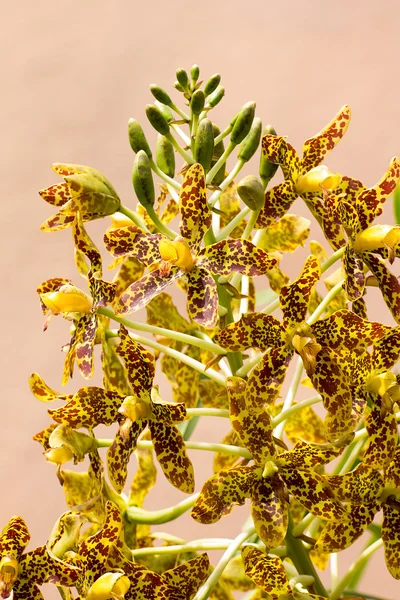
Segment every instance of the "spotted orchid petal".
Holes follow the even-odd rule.
[[[364,263],[362,258],[355,254],[349,245],[347,245],[343,257],[343,265],[346,276],[344,287],[349,301],[354,302],[363,296],[365,285]]]
[[[392,459],[399,439],[397,421],[394,411],[385,407],[380,398],[376,396],[372,409],[365,421],[365,425],[369,434],[368,444],[364,454],[363,461],[364,464],[377,469],[386,468]]]
[[[182,277],[183,273],[180,268],[172,266],[168,275],[161,274],[159,270],[149,272],[140,279],[134,282],[125,290],[116,303],[115,309],[118,314],[122,315],[137,311],[145,306],[155,297],[162,292],[175,280]]]
[[[294,184],[292,180],[288,180],[266,191],[265,196],[265,203],[260,212],[255,225],[255,229],[262,229],[269,226],[285,215],[298,196],[298,194],[295,190]]]
[[[305,318],[308,306],[309,297],[312,289],[319,279],[321,271],[318,259],[311,254],[307,259],[299,276],[293,283],[281,289],[280,298],[280,304],[283,314],[283,327],[286,329],[291,329],[302,323]]]
[[[128,503],[129,506],[143,507],[144,501],[149,491],[156,483],[157,472],[153,458],[153,452],[151,448],[136,448],[135,453],[138,463],[138,467],[131,484]],[[142,434],[140,439],[150,439],[150,431],[146,430]]]
[[[362,534],[365,530],[372,522],[376,514],[380,509],[379,503],[373,503],[364,505],[350,505],[346,518],[335,521],[328,521],[325,526],[314,548],[320,552],[327,553],[338,552],[351,546]]]
[[[75,348],[76,356],[76,361],[80,372],[85,379],[90,379],[94,373],[94,357],[93,353],[98,324],[96,313],[88,313],[90,314],[85,314],[80,318],[79,329],[82,331],[80,336],[76,338],[76,344]]]
[[[383,211],[383,206],[385,202],[395,189],[400,177],[400,160],[394,156],[386,172],[378,183],[373,187],[365,190],[360,193],[356,200],[356,207],[360,223],[362,229],[369,227],[376,217],[380,216]]]
[[[204,169],[200,164],[196,163],[190,167],[185,172],[180,193],[180,205],[181,219],[179,227],[181,236],[188,244],[194,254],[197,254],[203,237],[211,225],[211,212],[207,200],[206,187]]]
[[[233,352],[246,350],[249,348],[258,348],[264,350],[270,347],[279,347],[283,345],[284,341],[284,335],[279,320],[271,315],[266,315],[262,313],[249,313],[243,315],[239,321],[230,324],[224,329],[216,334],[214,338],[217,343]]]
[[[400,565],[399,561],[400,549],[400,503],[397,501],[393,501],[393,503],[385,502],[383,506],[382,539],[384,543],[385,553],[385,559],[386,565],[391,575],[396,579],[400,579]]]
[[[363,259],[370,269],[375,278],[380,289],[385,302],[387,305],[393,317],[397,323],[400,323],[400,283],[397,277],[391,273],[384,263],[380,258],[369,253],[363,254]]]
[[[30,539],[30,534],[26,524],[23,518],[18,516],[16,516],[11,518],[6,526],[0,535],[0,557],[6,556],[6,555],[18,560],[22,554]]]
[[[107,463],[109,478],[115,490],[120,494],[123,489],[127,479],[128,471],[127,471],[130,458],[136,447],[137,441],[140,434],[146,426],[147,422],[143,420],[134,422],[127,420],[120,428],[117,432],[113,441],[107,452]]]
[[[71,226],[75,219],[75,215],[57,213],[57,214],[53,215],[41,224],[40,230],[44,232],[52,232],[61,230]]]
[[[272,477],[258,477],[251,491],[251,513],[257,533],[268,548],[274,548],[283,544],[287,529],[288,523],[288,497],[281,479],[274,474]]]
[[[123,261],[113,279],[113,283],[115,286],[115,298],[119,298],[132,283],[141,279],[144,273],[144,265],[134,257],[128,255]]]
[[[205,269],[213,274],[227,276],[234,272],[253,277],[265,274],[276,265],[276,259],[267,254],[265,251],[253,245],[250,241],[239,239],[226,239],[200,250],[196,258],[196,263],[197,267]]]
[[[207,554],[204,553],[174,568],[163,572],[162,577],[170,586],[175,588],[177,593],[181,594],[180,598],[183,600],[191,600],[199,588],[206,580],[209,574],[210,564]]]
[[[293,214],[284,215],[284,216],[275,223],[270,224],[267,228],[258,245],[259,247],[268,252],[294,252],[300,246],[304,246],[305,242],[309,235],[311,222],[306,218]]]
[[[332,489],[322,476],[310,470],[303,470],[291,467],[281,466],[279,470],[280,475],[290,493],[310,512],[314,515],[326,520],[337,520],[345,517],[347,513],[345,508],[334,496]]]
[[[196,521],[206,524],[218,522],[221,517],[230,513],[235,505],[243,505],[247,497],[249,498],[257,476],[256,471],[260,471],[255,467],[244,466],[220,471],[206,481],[198,498],[192,510],[191,515]]]
[[[385,482],[388,487],[394,487],[392,488],[400,487],[400,447],[397,447],[395,451],[391,462],[387,468],[385,479]]]
[[[101,278],[102,274],[102,263],[101,254],[88,234],[84,227],[81,214],[78,212],[72,226],[72,231],[74,242],[76,249],[89,259],[91,266],[91,271],[97,278]]]
[[[43,379],[38,373],[33,373],[29,379],[29,384],[31,391],[36,398],[42,402],[51,402],[57,399],[66,400],[70,400],[73,396],[73,394],[66,395],[58,392],[48,386]]]
[[[335,496],[341,501],[359,505],[369,504],[378,501],[381,493],[385,484],[382,476],[379,470],[368,465],[363,462],[358,464],[354,470],[340,475],[326,476],[327,481],[334,492]]]
[[[149,234],[144,232],[139,228],[133,225],[117,228],[111,228],[105,233],[104,240],[107,249],[115,258],[120,257],[129,256],[133,257],[146,266],[160,262],[161,258],[159,250],[159,243],[164,237],[160,234]]]
[[[177,332],[186,333],[193,327],[179,312],[170,295],[165,293],[162,293],[157,296],[146,306],[147,316],[147,323],[156,326],[167,329],[172,329]]]
[[[242,550],[242,557],[246,574],[255,584],[263,589],[268,594],[274,598],[278,598],[284,595],[290,595],[292,591],[287,579],[286,572],[282,560],[278,557],[270,556],[265,554],[260,550],[253,546],[245,546]]]
[[[57,207],[61,207],[71,200],[71,194],[67,182],[63,182],[61,183],[55,184],[39,191],[39,195],[47,202],[53,206]]]
[[[144,397],[147,398],[152,387],[155,373],[155,362],[154,355],[140,344],[131,339],[126,328],[121,325],[118,334],[120,339],[120,343],[117,348],[117,353],[119,357],[123,359],[127,372],[129,382],[135,396],[140,399]]]
[[[262,151],[265,158],[271,163],[280,165],[285,179],[286,180],[296,181],[300,166],[300,159],[295,149],[287,142],[285,137],[272,135],[268,134],[262,138]]]
[[[253,457],[256,464],[262,465],[276,453],[273,438],[273,433],[270,416],[266,411],[254,414],[248,411],[246,403],[246,382],[242,379],[238,377],[231,377],[226,380],[230,409],[230,418],[233,428],[236,432],[242,445],[247,448]]]
[[[270,405],[275,401],[279,394],[291,359],[293,355],[293,350],[287,346],[277,348],[273,348],[267,351],[256,366],[251,372],[248,380],[247,395],[247,402],[250,411],[262,411],[265,405]]]
[[[303,149],[303,157],[300,161],[300,173],[304,174],[321,163],[329,152],[334,149],[345,133],[349,125],[351,114],[350,106],[345,105],[335,116],[329,124],[317,134],[304,142]]]
[[[119,415],[118,410],[123,399],[116,392],[108,391],[98,387],[83,387],[61,408],[48,411],[53,420],[60,424],[64,424],[76,429],[83,427],[90,429],[102,423],[106,425],[110,425],[117,421]]]
[[[194,473],[193,466],[187,454],[183,438],[177,427],[165,423],[151,420],[149,426],[156,456],[159,463],[166,477],[171,484],[178,489],[186,493],[193,493],[194,489]]]
[[[175,402],[182,403],[188,408],[196,408],[199,396],[199,373],[195,369],[184,363],[176,361],[176,370],[174,374],[174,383],[172,389],[173,397]],[[185,352],[186,355],[197,360],[200,360],[200,353],[198,348],[193,347],[189,347]]]
[[[216,323],[218,315],[218,296],[216,283],[213,278],[206,269],[199,268],[195,268],[187,274],[188,285],[187,304],[188,313],[191,319],[200,325],[207,328],[213,327]]]
[[[276,463],[279,465],[285,466],[297,469],[312,468],[319,465],[325,465],[327,464],[339,456],[343,452],[345,445],[342,446],[329,444],[317,444],[301,442],[297,442],[293,448],[289,451],[283,452],[276,457]]]

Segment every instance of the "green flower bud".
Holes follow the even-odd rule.
[[[194,83],[197,82],[198,78],[199,78],[200,70],[197,64],[192,65],[190,72],[191,76],[191,77]]]
[[[242,143],[239,148],[238,157],[243,160],[248,161],[254,154],[257,150],[259,146],[261,137],[262,125],[261,119],[256,117],[253,121],[250,131]]]
[[[192,112],[195,115],[200,115],[204,107],[205,103],[205,95],[203,90],[198,89],[193,93],[190,104]]]
[[[132,178],[133,186],[139,202],[144,206],[153,205],[155,201],[155,193],[151,167],[149,159],[146,153],[142,150],[137,153],[133,167]]]
[[[128,122],[128,133],[130,145],[133,151],[137,154],[141,149],[146,153],[148,157],[152,157],[152,152],[146,138],[142,128],[138,121],[132,118]]]
[[[213,154],[213,159],[211,165],[212,168],[219,158],[223,153],[225,149],[223,139],[214,147]],[[225,179],[225,175],[226,163],[224,163],[220,168],[214,177],[211,183],[217,186]],[[213,124],[213,129],[214,139],[221,133],[217,125]]]
[[[182,91],[189,87],[189,80],[187,72],[183,69],[178,69],[176,72],[176,77],[178,82],[183,89]]]
[[[222,99],[225,93],[225,89],[223,86],[219,86],[215,91],[208,96],[207,101],[207,105],[212,108],[216,106]]]
[[[196,162],[202,165],[206,173],[210,170],[213,156],[214,146],[214,134],[212,122],[208,118],[204,118],[199,124],[195,140],[194,157]]]
[[[230,140],[232,142],[235,144],[240,144],[248,134],[251,128],[254,118],[256,103],[254,102],[247,102],[242,108],[239,112],[236,119],[231,133]]]
[[[240,180],[237,186],[237,191],[239,195],[242,200],[249,208],[253,210],[257,210],[261,209],[264,205],[265,199],[264,189],[262,183],[255,175],[249,175]]]
[[[159,168],[167,175],[172,178],[174,177],[175,169],[175,154],[174,149],[172,144],[166,137],[159,134],[157,139],[156,148],[156,162]]]
[[[278,164],[274,164],[267,160],[262,151],[261,153],[259,171],[260,176],[265,188],[269,182],[275,174],[278,168]],[[268,135],[277,135],[275,130],[271,125],[267,125],[264,129],[263,136]]]
[[[145,109],[147,117],[149,121],[155,130],[162,135],[167,135],[169,132],[169,125],[167,120],[162,112],[159,107],[154,105],[148,104]]]
[[[204,87],[204,92],[206,96],[207,96],[213,93],[217,88],[219,84],[221,79],[221,75],[217,73],[216,73],[207,81]]]
[[[155,84],[151,84],[150,86],[150,90],[156,100],[165,105],[169,106],[173,103],[170,97],[166,91],[159,86]]]
[[[178,81],[175,81],[173,85],[174,88],[178,90],[178,91],[183,93],[185,91],[183,87],[180,85]]]
[[[154,104],[161,112],[167,121],[169,123],[174,120],[174,116],[168,107],[157,100],[156,100]]]

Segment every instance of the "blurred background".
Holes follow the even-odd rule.
[[[70,229],[52,234],[39,232],[39,226],[53,211],[36,192],[58,181],[50,169],[51,162],[71,162],[95,167],[110,179],[126,206],[135,207],[131,181],[132,153],[127,140],[127,123],[130,116],[140,120],[154,145],[156,136],[147,125],[143,106],[153,101],[148,84],[159,83],[179,102],[180,95],[172,89],[176,68],[199,64],[202,80],[219,71],[227,94],[212,116],[222,129],[245,102],[255,99],[263,124],[272,123],[299,151],[304,140],[320,130],[346,102],[352,106],[353,118],[346,136],[327,161],[330,168],[360,179],[370,187],[384,174],[391,157],[400,153],[399,70],[399,46],[400,6],[397,0],[321,2],[317,0],[253,0],[224,2],[183,0],[140,2],[125,0],[103,2],[70,0],[66,3],[43,0],[4,4],[0,42],[2,68],[1,129],[2,232],[0,240],[3,259],[1,304],[2,328],[0,451],[0,529],[14,513],[25,517],[32,534],[31,547],[45,542],[56,519],[66,508],[53,466],[45,463],[40,446],[30,438],[48,424],[47,407],[38,403],[30,393],[26,379],[37,370],[51,386],[59,390],[63,358],[60,346],[68,341],[68,324],[62,319],[53,319],[47,332],[42,334],[43,320],[35,290],[39,283],[53,276],[71,277],[77,285],[83,285],[74,267]],[[243,507],[215,526],[204,528],[187,517],[161,528],[187,538],[236,536],[247,513]],[[383,552],[379,550],[363,583],[363,590],[393,600],[399,597],[400,585],[391,579],[384,566]],[[162,508],[184,498],[161,477],[146,506],[150,509]],[[194,439],[220,441],[228,425],[219,419],[207,420],[195,433]],[[212,456],[191,452],[195,464],[198,489],[209,474]],[[389,325],[393,322],[378,294],[370,293],[368,301],[374,305],[371,315]],[[341,575],[356,556],[359,545],[338,558]],[[87,227],[99,244],[109,220]],[[67,391],[74,391],[84,384],[77,374]],[[54,589],[44,586],[45,598],[58,598]],[[295,260],[294,274],[299,270],[307,250]],[[383,221],[392,222],[392,212],[389,206]],[[297,202],[294,208],[308,217],[306,209]],[[258,165],[254,160],[247,172],[255,172]]]

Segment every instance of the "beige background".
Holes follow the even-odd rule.
[[[32,435],[47,425],[46,407],[36,402],[29,392],[26,379],[34,369],[56,388],[59,384],[62,362],[60,346],[68,340],[67,323],[55,318],[46,334],[41,333],[43,321],[34,288],[47,277],[66,276],[81,284],[73,265],[70,231],[48,234],[39,233],[39,226],[52,212],[37,194],[37,190],[57,181],[49,166],[52,161],[76,162],[96,167],[110,178],[126,204],[133,206],[130,178],[132,159],[126,133],[128,117],[134,116],[145,124],[144,105],[153,100],[147,86],[154,81],[170,91],[176,68],[198,63],[204,79],[220,71],[227,92],[223,105],[215,111],[215,118],[223,126],[246,100],[257,100],[257,114],[275,126],[279,133],[287,134],[295,147],[326,124],[345,102],[353,107],[353,121],[345,139],[329,160],[329,166],[373,185],[385,170],[392,155],[400,153],[399,78],[399,50],[400,10],[398,1],[328,0],[262,0],[139,2],[127,1],[23,1],[3,4],[0,43],[2,67],[1,120],[2,254],[2,366],[0,482],[1,524],[5,524],[12,514],[22,514],[29,524],[34,545],[44,542],[56,518],[64,509],[63,496],[51,465],[45,464],[39,445],[31,442]],[[205,530],[188,519],[163,528],[191,539],[214,535],[236,535],[246,514],[237,508],[230,519]],[[400,589],[384,568],[382,552],[377,553],[362,589],[395,600]],[[165,482],[151,497],[148,507],[161,507],[183,498]],[[222,438],[222,424],[208,421],[194,437]],[[210,456],[195,456],[198,488],[209,472]],[[376,315],[391,323],[386,308],[376,306]],[[348,552],[339,560],[342,574],[351,559]],[[90,230],[99,240],[104,224],[95,224]],[[59,597],[46,585],[46,598]],[[68,389],[75,390],[83,383],[78,378]],[[379,296],[371,294],[372,302],[379,302]]]

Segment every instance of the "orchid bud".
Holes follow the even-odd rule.
[[[159,134],[157,139],[156,148],[156,162],[161,171],[173,179],[175,172],[175,154],[174,149],[172,144],[166,137]]]
[[[142,150],[138,152],[134,162],[132,176],[133,186],[139,202],[145,207],[149,205],[153,206],[155,201],[155,193],[152,172],[149,159],[146,153]]]
[[[258,210],[263,207],[265,202],[265,198],[264,189],[260,181],[257,177],[252,175],[248,175],[239,182],[237,186],[237,191],[240,197],[245,204],[252,210]]]
[[[221,75],[217,73],[216,73],[207,81],[204,87],[204,93],[207,97],[208,96],[214,92],[217,89],[221,79]]]
[[[148,143],[142,128],[138,121],[132,118],[128,122],[128,133],[130,145],[133,151],[137,153],[141,150],[145,151],[145,152],[149,158],[153,155],[150,147]]]
[[[199,124],[196,135],[194,153],[194,160],[202,165],[206,173],[209,171],[213,159],[214,143],[214,134],[212,122],[208,118],[204,118]]]
[[[254,118],[256,103],[254,102],[247,102],[242,108],[239,112],[235,120],[231,134],[230,141],[236,145],[241,143],[250,131]]]
[[[253,121],[250,131],[240,146],[238,154],[238,158],[246,161],[250,160],[259,147],[261,136],[262,123],[260,119],[256,117]]]
[[[200,70],[197,64],[193,64],[195,65],[192,65],[190,72],[191,77],[194,83],[196,83],[199,77],[200,71]]]
[[[168,122],[164,115],[158,106],[154,105],[148,104],[145,109],[147,117],[150,123],[156,131],[162,135],[166,135],[169,133],[170,129]]]
[[[182,69],[178,69],[176,72],[176,77],[179,84],[182,88],[184,90],[188,89],[189,83],[189,79],[186,70]]]
[[[211,108],[214,108],[221,101],[225,94],[225,89],[223,86],[219,86],[213,93],[208,96],[207,101],[207,106]]]
[[[160,111],[168,123],[169,123],[174,120],[174,116],[169,108],[164,104],[163,104],[157,100],[156,100],[154,104]]]
[[[190,104],[191,110],[194,115],[200,115],[204,107],[205,103],[205,95],[203,91],[203,90],[198,89],[193,93]]]
[[[170,97],[166,91],[159,86],[155,84],[151,84],[150,86],[150,90],[156,100],[165,105],[169,106],[173,103]]]

